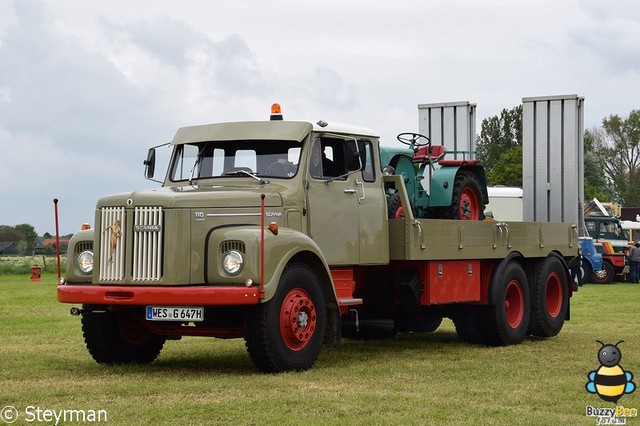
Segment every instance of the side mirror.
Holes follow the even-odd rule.
[[[145,166],[145,176],[147,179],[151,179],[154,177],[155,167],[155,163],[156,153],[155,148],[150,148],[148,152],[147,158],[143,163]]]
[[[353,158],[351,162],[349,164],[349,171],[362,171],[364,168],[364,166],[360,152],[356,151],[357,152],[353,152]]]

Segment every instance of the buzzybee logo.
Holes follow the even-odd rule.
[[[630,394],[634,392],[636,387],[633,381],[633,375],[630,371],[625,371],[620,364],[623,355],[618,347],[624,341],[620,341],[614,345],[596,341],[601,344],[597,357],[600,363],[599,368],[588,373],[588,381],[585,385],[586,390],[590,393],[595,393],[604,401],[616,403],[625,394]]]

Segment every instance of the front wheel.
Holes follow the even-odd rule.
[[[601,284],[607,284],[612,283],[615,275],[614,267],[608,262],[603,262],[603,269],[598,271],[593,271],[592,275],[592,279],[594,283]]]
[[[145,364],[153,362],[162,349],[167,337],[151,334],[144,326],[143,310],[124,309],[113,311],[97,311],[89,310],[86,305],[83,310],[81,323],[86,346],[89,352],[96,362],[110,364],[132,363]]]
[[[282,275],[275,296],[269,301],[259,305],[250,310],[245,327],[245,341],[248,353],[258,369],[266,373],[275,373],[294,370],[299,371],[308,369],[315,363],[320,352],[326,325],[326,311],[319,281],[315,273],[303,264],[293,263],[286,268]]]

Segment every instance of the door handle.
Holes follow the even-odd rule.
[[[361,204],[362,202],[366,197],[365,189],[364,186],[364,182],[358,181],[356,178],[356,184],[360,186],[361,186],[362,194],[362,196],[359,196],[358,199],[358,203]]]
[[[348,188],[344,190],[344,193],[354,194],[357,193],[357,190],[352,188]]]

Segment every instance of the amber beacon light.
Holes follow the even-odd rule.
[[[270,120],[272,121],[283,120],[283,117],[280,104],[277,103],[273,103],[271,107],[271,113]]]

